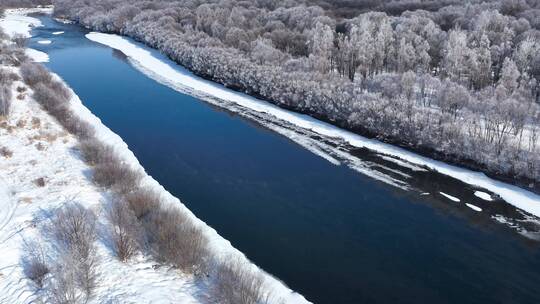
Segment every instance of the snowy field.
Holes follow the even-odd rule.
[[[172,63],[164,56],[157,51],[139,44],[128,38],[117,35],[93,32],[87,34],[87,38],[123,52],[137,68],[151,77],[174,88],[184,88],[246,108],[257,112],[264,113],[291,124],[296,127],[308,130],[329,138],[334,138],[355,147],[369,149],[385,155],[394,157],[412,164],[430,169],[477,187],[485,189],[498,195],[504,200],[518,208],[536,216],[540,216],[540,196],[524,189],[489,178],[484,174],[433,160],[394,146],[361,136],[320,121],[309,116],[285,110],[269,103],[235,91],[227,89],[220,85],[203,79]]]
[[[18,98],[16,88],[25,86],[20,81],[13,84],[13,103],[12,112],[0,129],[0,147],[6,147],[13,155],[0,156],[0,255],[0,303],[33,303],[39,296],[33,283],[25,277],[23,261],[25,254],[25,244],[32,241],[47,243],[42,238],[42,233],[51,217],[52,211],[69,202],[77,202],[91,209],[98,215],[99,225],[107,225],[104,209],[110,199],[107,192],[94,186],[90,179],[90,169],[82,160],[76,145],[78,140],[63,130],[56,121],[41,109],[31,96],[29,89]],[[114,256],[108,240],[100,237],[98,241],[99,267],[99,285],[90,303],[202,303],[207,290],[191,277],[165,267],[152,267],[157,264],[141,255],[127,264],[118,262]],[[134,167],[141,166],[134,155],[120,137],[109,129],[83,105],[74,93],[71,102],[73,111],[96,128],[96,136],[105,143],[112,145],[120,156]],[[257,268],[225,239],[188,211],[210,240],[210,247],[218,257],[227,258],[233,256],[240,257],[248,267]],[[292,291],[270,275],[266,275],[268,288],[285,303],[309,303],[300,295]],[[28,35],[32,26],[40,26],[36,21],[21,15],[34,11],[14,10],[8,12],[6,18],[9,22],[0,23],[7,30],[25,28]],[[146,175],[142,182],[161,192],[167,203],[180,209],[187,210],[185,206],[151,177]],[[38,181],[40,177],[44,182],[44,186]],[[16,25],[14,20],[19,20],[20,24]]]

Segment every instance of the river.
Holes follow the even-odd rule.
[[[213,105],[203,100],[175,90],[150,78],[135,68],[123,54],[85,38],[86,30],[76,25],[59,23],[46,16],[40,16],[44,26],[35,29],[29,46],[47,53],[50,57],[49,68],[63,78],[80,97],[84,104],[111,129],[122,137],[148,172],[198,216],[257,264],[315,303],[540,303],[540,247],[535,220],[500,199],[486,201],[474,195],[476,189],[457,180],[420,168],[402,166],[367,150],[352,149],[284,125],[273,124],[251,114]],[[456,203],[439,192],[460,197],[461,203]],[[479,213],[462,202],[482,208]],[[51,40],[52,44],[40,44],[41,40]],[[323,153],[332,150],[334,155]]]

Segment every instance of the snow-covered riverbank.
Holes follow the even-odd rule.
[[[365,148],[387,155],[394,156],[413,164],[426,167],[445,175],[450,176],[471,185],[488,190],[498,195],[512,205],[536,216],[540,216],[540,196],[536,194],[518,187],[489,178],[484,174],[433,160],[394,146],[361,136],[315,119],[309,116],[288,111],[264,101],[226,88],[220,85],[196,76],[185,69],[173,63],[157,51],[147,47],[128,38],[117,35],[94,32],[87,34],[87,38],[123,52],[137,68],[151,77],[169,85],[174,88],[186,88],[212,97],[221,99],[255,111],[267,114],[298,127],[306,129],[330,138],[334,138],[344,141],[354,147]]]
[[[52,7],[45,7],[43,8],[32,8],[10,9],[6,10],[3,18],[0,18],[0,27],[8,36],[12,38],[16,36],[26,37],[26,38],[30,37],[30,32],[32,28],[41,26],[42,24],[38,19],[27,16],[27,14],[38,13],[43,13],[47,14],[52,12]],[[47,54],[43,52],[30,48],[26,48],[26,55],[36,62],[48,62],[49,58]]]
[[[103,213],[103,205],[110,198],[107,192],[94,186],[89,177],[91,168],[83,162],[79,152],[76,148],[77,139],[64,131],[57,122],[40,108],[27,91],[23,100],[14,100],[13,110],[0,134],[0,146],[4,146],[14,153],[0,165],[0,176],[5,176],[5,181],[0,179],[0,195],[3,199],[0,211],[0,240],[2,244],[0,267],[0,303],[29,303],[38,295],[33,292],[31,282],[25,278],[22,259],[27,241],[34,240],[41,242],[39,232],[51,216],[51,210],[71,201],[78,202],[94,210],[98,215]],[[92,303],[120,302],[125,303],[199,303],[206,292],[192,277],[184,275],[175,270],[167,271],[166,267],[154,269],[152,262],[141,256],[133,263],[123,264],[116,260],[105,240],[99,240],[100,272],[99,285]],[[247,267],[258,268],[214,230],[198,219],[175,197],[168,192],[150,176],[145,175],[143,183],[159,191],[165,201],[172,206],[185,210],[202,229],[210,242],[210,248],[219,258],[239,257]],[[91,123],[99,140],[113,147],[122,159],[144,172],[139,162],[123,140],[108,128],[84,106],[73,91],[71,108],[82,120]],[[271,276],[266,274],[267,285],[277,300],[282,300],[286,303],[309,303],[302,297]],[[21,26],[30,20],[22,17]],[[24,87],[23,82],[17,82],[16,87]],[[101,222],[106,221],[105,216],[98,216]],[[43,177],[44,185],[36,180]],[[20,10],[12,14],[21,14]]]
[[[24,257],[28,254],[27,243],[39,242],[47,249],[47,241],[42,239],[42,233],[49,221],[52,212],[57,208],[69,202],[78,202],[93,210],[98,216],[101,226],[106,224],[103,207],[108,198],[107,193],[93,185],[88,173],[91,168],[85,164],[76,148],[77,140],[74,136],[69,134],[30,97],[29,91],[19,94],[15,88],[25,88],[23,82],[15,82],[13,88],[13,102],[11,114],[4,120],[0,120],[0,146],[8,149],[11,153],[0,157],[0,303],[30,303],[36,300],[40,294],[25,274]],[[141,256],[126,265],[118,261],[105,241],[101,238],[98,242],[98,253],[100,262],[98,267],[99,281],[92,303],[108,303],[116,300],[125,303],[200,303],[194,296],[198,291],[192,278],[180,276],[176,271],[170,271],[166,268],[154,269],[151,262]],[[46,255],[53,258],[53,251],[46,250]],[[15,96],[24,96],[21,100]]]

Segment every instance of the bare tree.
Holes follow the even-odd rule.
[[[216,270],[215,285],[212,290],[212,296],[214,303],[233,304],[243,304],[266,303],[273,297],[267,286],[264,275],[259,271],[253,268],[254,266],[238,257],[230,257],[220,262]]]
[[[25,254],[23,257],[24,274],[30,279],[35,282],[39,289],[43,287],[43,281],[45,277],[50,271],[43,248],[41,244],[35,241],[30,241],[32,242],[25,243]]]
[[[8,116],[11,110],[12,96],[10,87],[5,85],[0,85],[0,117],[3,116]]]
[[[112,202],[107,211],[107,213],[110,223],[110,230],[115,251],[119,259],[124,262],[130,259],[134,255],[135,255],[140,248],[142,241],[142,230],[133,211],[129,207],[128,203],[124,200],[120,198],[115,198]]]
[[[207,269],[207,264],[209,259],[208,244],[208,240],[200,228],[196,226],[188,216],[178,209],[174,207],[162,207],[152,210],[144,222],[144,226],[151,246],[158,259],[193,274],[203,274]]]
[[[128,203],[130,208],[133,212],[136,217],[141,220],[146,216],[153,210],[159,208],[161,196],[158,192],[154,191],[147,187],[139,187],[133,191],[126,194],[125,198]]]
[[[98,276],[96,270],[97,260],[95,243],[96,235],[96,218],[93,212],[76,203],[68,203],[57,211],[51,223],[51,228],[52,234],[57,243],[61,253],[61,262],[64,266],[63,273],[68,269],[72,272],[73,279],[77,287],[81,289],[85,294],[88,299],[91,295],[93,290],[96,286]]]

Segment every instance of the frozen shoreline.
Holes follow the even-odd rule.
[[[427,167],[444,175],[450,176],[470,185],[489,190],[516,207],[536,216],[540,216],[540,196],[524,189],[488,177],[483,173],[473,171],[427,158],[401,148],[363,137],[357,134],[339,128],[306,115],[293,112],[286,110],[262,100],[257,99],[248,95],[231,90],[213,82],[200,78],[187,70],[173,63],[158,51],[145,46],[128,38],[117,35],[93,32],[86,35],[87,38],[93,41],[123,52],[140,70],[153,78],[160,77],[159,81],[167,83],[174,88],[176,86],[182,86],[216,98],[232,102],[238,105],[252,110],[270,115],[294,125],[328,137],[340,139],[355,147],[369,149],[382,154],[393,156],[414,164]]]

